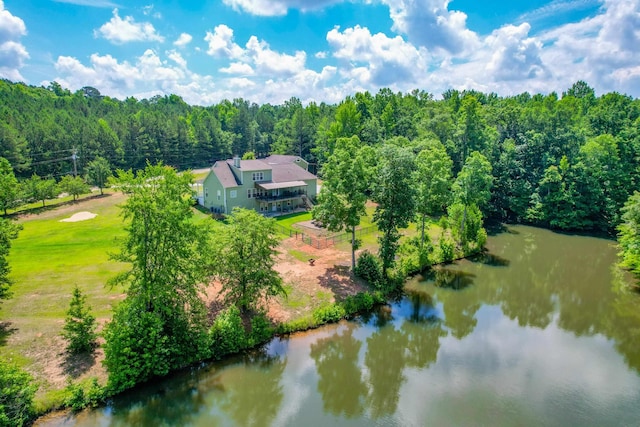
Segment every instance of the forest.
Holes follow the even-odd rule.
[[[313,172],[321,171],[339,138],[358,137],[360,144],[377,147],[388,141],[414,148],[414,152],[434,141],[442,144],[453,163],[453,175],[457,175],[469,155],[477,150],[491,163],[493,185],[484,215],[497,220],[526,223],[557,229],[613,233],[620,222],[621,207],[638,186],[640,143],[640,100],[614,92],[598,96],[586,82],[578,81],[561,94],[522,94],[505,97],[473,91],[448,90],[438,99],[432,94],[419,90],[404,94],[382,88],[377,94],[357,93],[336,105],[312,102],[305,106],[295,97],[281,105],[259,105],[243,99],[225,100],[208,107],[191,106],[175,95],[119,100],[104,96],[95,88],[85,87],[73,93],[54,82],[49,87],[37,87],[0,80],[0,156],[8,159],[19,180],[34,176],[59,180],[75,171],[83,176],[88,165],[98,157],[104,157],[113,168],[141,170],[148,163],[162,162],[180,169],[210,166],[216,160],[251,151],[259,156],[271,153],[300,155],[312,164]]]

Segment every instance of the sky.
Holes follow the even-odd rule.
[[[640,0],[500,0],[488,2],[473,0],[158,0],[0,0],[0,77],[37,86],[48,86],[52,80],[73,91],[88,85],[97,88],[102,94],[121,99],[131,96],[141,99],[157,95],[176,94],[192,105],[212,105],[224,99],[242,98],[257,103],[281,104],[292,97],[308,102],[338,103],[349,95],[369,90],[373,95],[386,86],[395,92],[426,91],[438,99],[446,89],[472,89],[507,96],[523,93],[562,93],[578,80],[584,80],[600,94],[615,91],[640,98]]]

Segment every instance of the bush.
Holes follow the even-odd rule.
[[[87,407],[95,408],[102,402],[104,401],[105,395],[105,389],[99,385],[97,379],[93,377],[86,391],[82,385],[69,382],[66,388],[67,396],[65,399],[64,404],[75,412],[77,412]]]
[[[371,286],[375,288],[379,288],[383,286],[384,282],[382,274],[382,270],[380,262],[376,256],[367,251],[363,251],[359,256],[356,265],[355,274],[363,279]]]
[[[264,314],[259,314],[251,320],[251,332],[247,341],[248,347],[253,347],[269,340],[273,335],[274,331],[269,321]]]
[[[248,343],[247,336],[238,307],[234,305],[231,305],[217,316],[210,330],[210,335],[212,350],[212,357],[219,359],[225,355],[237,353],[246,348]]]
[[[348,296],[342,303],[342,305],[347,315],[352,315],[360,312],[367,311],[371,310],[375,302],[373,295],[367,292],[362,292],[352,296]]]
[[[455,254],[454,247],[455,249],[455,244],[449,237],[442,235],[439,240],[440,258],[440,262],[449,262],[453,261]]]
[[[346,316],[345,309],[341,305],[337,304],[332,304],[320,307],[313,312],[313,319],[317,325],[329,323],[333,323],[337,322]]]
[[[34,414],[33,405],[33,398],[37,389],[30,375],[16,366],[0,359],[0,427],[18,426],[22,426],[28,423],[32,418]]]

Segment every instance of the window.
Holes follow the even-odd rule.
[[[219,190],[217,190],[217,200],[220,201],[221,199],[221,191]]]
[[[253,172],[252,177],[253,181],[263,181],[264,179],[264,173],[262,172]]]
[[[249,199],[253,197],[255,198],[256,197],[258,193],[256,189],[254,188],[249,188],[251,189],[247,189],[247,196]]]
[[[230,198],[236,198],[237,196],[237,190],[231,190],[230,193]]]

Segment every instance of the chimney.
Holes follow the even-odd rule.
[[[239,168],[240,168],[240,157],[237,155],[236,154],[233,158],[234,167]]]

